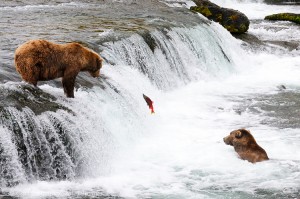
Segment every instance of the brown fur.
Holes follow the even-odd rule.
[[[55,79],[61,77],[64,91],[67,97],[74,97],[74,86],[76,77],[80,71],[87,71],[94,77],[98,77],[100,74],[100,70],[102,66],[102,58],[95,52],[77,43],[57,44],[44,40],[30,40],[17,48],[15,52],[15,65],[17,70],[25,81],[36,86],[38,81],[43,81]]]
[[[228,145],[229,145],[233,146],[235,150],[239,155],[241,159],[246,160],[253,163],[262,161],[267,160],[269,159],[264,149],[259,146],[256,142],[254,138],[248,130],[243,129],[239,129],[231,132],[229,136],[223,138],[224,142]]]

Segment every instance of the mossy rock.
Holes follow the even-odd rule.
[[[206,17],[208,17],[212,16],[212,14],[208,7],[202,6],[197,7],[199,6],[193,6],[189,9],[192,11],[200,13]]]
[[[209,19],[219,23],[230,32],[232,33],[239,34],[244,33],[248,30],[250,22],[246,15],[236,10],[221,7],[207,0],[194,0],[194,1],[197,6],[194,6],[190,7],[190,11],[201,13],[201,14]]]
[[[265,20],[273,20],[288,21],[293,22],[299,24],[300,24],[300,14],[288,13],[279,13],[277,14],[269,15],[265,17]]]

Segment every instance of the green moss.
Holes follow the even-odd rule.
[[[215,5],[213,7],[209,7],[204,5],[198,5],[200,6],[194,6],[190,7],[191,11],[200,13],[206,17],[214,21],[219,23],[230,32],[239,34],[243,33],[247,31],[249,26],[249,21],[247,17],[241,13],[237,11],[227,10],[229,9],[224,8],[220,8]]]
[[[286,13],[278,13],[280,14],[276,14],[270,15],[265,17],[266,20],[278,20],[289,21],[294,22],[298,24],[300,24],[300,14]]]
[[[204,6],[193,6],[189,9],[192,11],[200,13],[206,17],[208,17],[212,15],[212,14],[208,7]]]
[[[227,25],[224,26],[229,32],[234,33],[239,33],[240,32],[235,26],[231,25],[225,26]]]
[[[248,26],[245,25],[245,24],[241,24],[243,25],[240,25],[240,32],[246,32],[248,30]]]
[[[223,19],[223,15],[221,14],[217,14],[216,17],[217,22],[221,22]]]

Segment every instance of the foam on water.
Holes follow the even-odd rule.
[[[287,129],[281,130],[259,124],[260,117],[247,112],[241,115],[235,112],[233,99],[238,95],[239,97],[260,92],[273,92],[278,83],[271,77],[263,84],[253,81],[258,73],[253,73],[229,78],[223,81],[202,81],[168,93],[157,92],[147,81],[143,81],[143,88],[136,88],[130,91],[136,99],[133,105],[140,108],[130,108],[128,103],[119,106],[102,96],[104,101],[98,101],[100,96],[96,92],[78,91],[73,107],[77,111],[75,107],[81,107],[87,104],[91,107],[91,118],[97,118],[98,112],[106,115],[106,125],[114,135],[116,149],[106,171],[92,179],[84,179],[75,181],[49,182],[37,182],[33,184],[20,185],[10,190],[10,194],[19,195],[25,198],[57,197],[64,198],[71,195],[90,196],[101,194],[106,194],[137,198],[154,197],[197,198],[201,197],[214,198],[219,198],[219,195],[241,197],[246,194],[250,197],[260,190],[273,193],[280,192],[287,194],[297,193],[299,186],[299,169],[300,155],[299,148],[300,144],[298,129]],[[222,138],[232,130],[241,127],[250,128],[258,142],[269,153],[270,161],[254,164],[239,159],[233,149],[223,143]],[[155,102],[156,115],[150,115],[148,109],[138,93],[144,91],[146,88]],[[101,159],[99,152],[104,152],[96,145],[89,152],[95,162]],[[139,73],[132,71],[122,71],[120,79],[127,80],[121,82],[130,82],[127,78],[123,79],[123,75],[133,75],[141,80]],[[290,77],[290,81],[284,80],[288,84],[299,84],[299,80]],[[98,169],[105,169],[102,163],[98,168],[94,164],[91,168],[96,174]],[[131,110],[139,111],[139,116],[131,120],[132,116]],[[53,93],[57,89],[44,87],[49,92]],[[90,130],[91,136],[95,139],[97,132]],[[106,70],[107,74],[113,74],[113,70]],[[294,72],[299,72],[299,68],[290,69]],[[88,143],[94,145],[98,143],[93,140]],[[278,74],[284,70],[278,69]]]
[[[168,6],[173,7],[185,7],[190,8],[191,6],[195,6],[195,3],[191,0],[162,0],[162,2],[166,3]]]
[[[84,130],[83,134],[86,141],[83,146],[87,156],[86,177],[72,181],[48,182],[39,181],[32,184],[23,184],[3,191],[25,198],[45,198],[49,197],[62,198],[91,197],[101,195],[115,195],[128,198],[192,198],[257,197],[257,198],[286,196],[297,197],[299,193],[300,175],[300,142],[298,129],[281,129],[261,124],[264,116],[257,115],[247,111],[242,114],[236,113],[235,108],[239,104],[236,99],[245,99],[261,93],[276,93],[278,85],[285,84],[289,89],[299,92],[300,80],[297,75],[300,71],[299,57],[279,57],[265,53],[253,55],[245,52],[239,47],[239,43],[217,25],[212,25],[213,30],[219,34],[219,38],[223,48],[225,47],[235,69],[232,73],[215,77],[214,70],[210,78],[200,79],[194,82],[171,91],[162,91],[133,65],[129,67],[125,65],[104,65],[102,73],[108,77],[110,82],[115,87],[104,92],[97,88],[90,90],[79,89],[75,94],[76,98],[65,100],[61,89],[51,87],[46,85],[41,87],[45,91],[53,94],[59,98],[63,104],[70,107],[76,113],[79,124]],[[271,160],[255,164],[240,160],[237,156],[232,147],[225,145],[222,140],[230,131],[242,127],[250,129],[258,142],[268,153]],[[154,102],[156,114],[151,115],[142,97],[142,92],[150,96]],[[179,31],[175,29],[170,35],[173,43],[180,43],[182,38],[172,35]],[[195,53],[185,55],[195,59]],[[228,67],[224,67],[217,73],[223,73]]]
[[[295,5],[288,6],[286,5],[268,5],[264,3],[261,1],[245,0],[241,1],[237,0],[220,0],[222,1],[216,0],[212,0],[212,2],[223,7],[230,8],[238,10],[242,12],[248,17],[251,19],[262,19],[266,16],[272,14],[288,12],[292,12],[297,13],[299,12],[299,6]]]
[[[223,7],[235,9],[240,11],[246,15],[251,21],[248,33],[252,34],[262,40],[266,40],[271,41],[275,40],[280,41],[295,41],[299,42],[300,38],[299,34],[294,34],[299,30],[299,26],[291,22],[281,21],[276,21],[278,22],[272,21],[264,20],[265,16],[280,13],[299,13],[300,5],[268,5],[262,2],[264,1],[246,0],[241,1],[237,0],[227,0],[217,1],[213,0],[211,1]]]
[[[155,31],[151,35],[160,46],[152,52],[141,36],[135,35],[120,41],[102,45],[103,55],[111,64],[105,63],[101,72],[107,79],[106,90],[95,87],[91,89],[81,88],[75,92],[76,99],[65,99],[62,89],[44,85],[40,88],[58,98],[58,102],[74,111],[75,115],[73,119],[76,124],[76,133],[83,137],[83,142],[78,146],[84,152],[85,162],[81,177],[71,181],[47,182],[43,181],[21,184],[11,188],[3,188],[2,191],[23,198],[75,198],[105,196],[111,195],[129,198],[243,198],[300,197],[300,138],[299,129],[287,128],[281,129],[261,123],[267,116],[260,114],[256,114],[248,110],[242,113],[236,111],[242,102],[257,95],[280,92],[277,87],[284,84],[291,92],[300,92],[300,58],[292,55],[277,56],[263,52],[252,54],[243,50],[239,42],[217,24],[213,23],[210,27],[205,25],[191,29],[175,28],[164,34]],[[240,160],[232,147],[225,145],[222,140],[230,131],[243,127],[250,129],[257,141],[267,152],[271,160],[255,164]],[[154,101],[155,114],[151,114],[142,96],[143,92]],[[5,135],[0,139],[1,143],[10,136],[6,130],[0,127]],[[5,145],[8,151],[14,150],[12,145]],[[154,70],[146,73],[141,66],[148,66],[144,68]],[[178,73],[179,69],[185,72],[185,77]]]

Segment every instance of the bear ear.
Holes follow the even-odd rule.
[[[243,136],[243,132],[240,130],[239,130],[235,133],[235,137],[239,139]]]

